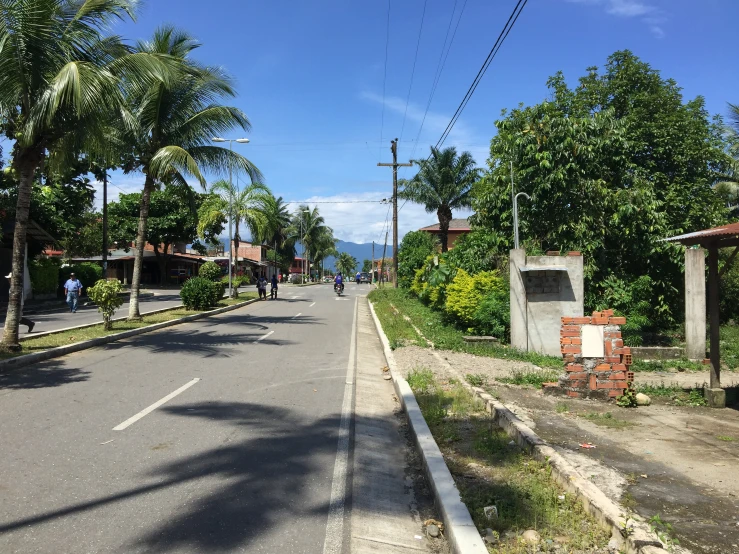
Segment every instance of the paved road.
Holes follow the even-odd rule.
[[[27,316],[36,323],[32,334],[92,323],[99,323],[103,320],[96,306],[84,306],[80,302],[77,313],[71,313],[67,311],[33,314]],[[182,305],[178,290],[156,289],[147,289],[147,292],[151,292],[155,295],[140,298],[140,310],[142,314],[161,309]],[[125,317],[128,312],[129,303],[125,302],[118,310],[115,317]],[[5,313],[3,313],[0,325],[0,338],[4,331]],[[23,324],[20,328],[20,337],[27,336],[27,329]],[[88,302],[85,297],[82,302]]]
[[[152,333],[0,375],[0,443],[3,447],[0,468],[0,552],[7,553],[282,552],[342,552],[348,541],[341,511],[329,510],[332,498],[343,498],[342,470],[336,465],[339,428],[352,400],[353,347],[356,295],[366,295],[368,287],[348,286],[345,297],[338,299],[329,286],[283,288],[281,300],[261,302],[222,315]],[[334,549],[323,550],[328,540]]]

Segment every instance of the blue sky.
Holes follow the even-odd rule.
[[[232,103],[246,111],[252,123],[251,144],[236,147],[261,169],[274,193],[291,201],[373,200],[391,195],[391,170],[375,164],[390,161],[389,139],[399,137],[399,161],[427,155],[429,145],[436,142],[474,77],[515,4],[515,0],[428,0],[411,88],[411,75],[425,0],[391,0],[387,67],[385,63],[388,0],[284,0],[280,1],[226,0],[207,2],[188,0],[147,0],[136,24],[122,23],[114,31],[132,40],[148,37],[157,26],[167,22],[188,30],[204,44],[196,55],[202,62],[224,66],[234,77],[239,95]],[[572,83],[591,65],[602,66],[610,53],[627,48],[683,86],[685,98],[704,95],[710,113],[726,113],[726,102],[739,102],[739,74],[736,70],[735,23],[739,18],[738,0],[530,0],[445,144],[472,152],[479,165],[484,165],[489,141],[495,132],[494,122],[503,108],[539,102],[547,96],[546,79],[560,69]],[[386,204],[318,204],[338,238],[358,242],[382,241],[387,209]],[[436,214],[426,214],[422,207],[407,204],[400,213],[401,234],[436,221]],[[418,135],[451,18],[452,30],[459,24],[423,127]],[[114,175],[112,193],[140,189],[142,177]],[[406,168],[400,176],[412,176]]]

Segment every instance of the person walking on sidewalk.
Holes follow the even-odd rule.
[[[69,278],[64,285],[66,300],[71,313],[76,313],[79,296],[83,288],[81,282],[76,278],[74,273],[71,273]]]
[[[23,317],[24,295],[25,297],[24,290],[21,295],[21,304],[20,317],[19,324],[28,326],[28,333],[31,333],[36,323],[27,318]],[[12,276],[12,272],[5,276],[9,283],[10,283]]]
[[[270,298],[273,300],[277,299],[278,285],[278,279],[276,274],[273,274],[271,279],[271,283]]]

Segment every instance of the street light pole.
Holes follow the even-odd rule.
[[[514,236],[514,248],[517,249],[519,248],[519,240],[518,217],[518,200],[519,196],[523,196],[530,201],[530,198],[528,194],[524,192],[520,192],[514,196],[513,202]]]
[[[233,239],[232,232],[233,210],[233,199],[232,166],[229,162],[229,245],[229,257],[228,280],[228,296],[230,299],[233,295],[232,278],[233,254]],[[233,142],[242,143],[249,143],[249,138],[233,139],[227,139],[220,137],[213,137],[212,142],[229,142],[229,149],[232,154],[232,148]]]

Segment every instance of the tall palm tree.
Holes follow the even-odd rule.
[[[325,225],[321,230],[314,244],[312,255],[316,263],[321,262],[321,278],[323,275],[323,263],[326,258],[330,256],[338,256],[337,246],[338,240],[334,237],[332,228]]]
[[[235,93],[228,76],[219,68],[200,66],[190,55],[199,45],[192,37],[171,27],[162,27],[156,31],[151,41],[138,43],[137,52],[164,55],[179,61],[180,72],[177,79],[171,83],[155,82],[146,90],[128,89],[130,109],[136,122],[136,128],[124,138],[133,155],[124,169],[129,172],[138,170],[145,175],[136,242],[128,320],[141,319],[138,299],[143,259],[145,236],[151,191],[162,183],[186,184],[188,176],[194,178],[205,188],[207,183],[201,171],[207,170],[216,173],[224,173],[229,167],[250,175],[251,182],[261,182],[261,175],[256,167],[244,157],[227,149],[210,144],[210,138],[236,128],[248,131],[252,125],[242,110],[217,103],[225,97],[234,97]]]
[[[131,54],[116,37],[106,37],[102,34],[116,19],[133,18],[136,0],[3,0],[0,4],[0,126],[4,135],[13,142],[12,167],[19,179],[13,247],[11,290],[2,345],[10,349],[18,349],[18,325],[20,317],[27,228],[33,179],[40,166],[46,162],[55,163],[73,142],[78,146],[84,142],[91,151],[103,144],[101,129],[110,119],[110,114],[117,112],[119,124],[130,125],[130,119],[122,112],[121,77],[126,71],[132,89],[140,84],[142,76],[156,80],[166,79],[166,64],[150,56]]]
[[[356,259],[347,252],[343,252],[339,254],[336,262],[336,266],[337,270],[341,272],[347,278],[352,275],[357,267],[358,263]]]
[[[739,105],[729,104],[729,117],[731,124],[725,127],[725,133],[727,141],[729,145],[729,154],[733,158],[733,162],[729,168],[727,174],[721,176],[722,181],[716,184],[715,190],[724,200],[730,211],[729,215],[732,219],[739,217]]]
[[[295,239],[290,233],[292,218],[287,206],[282,197],[269,196],[266,212],[267,216],[267,224],[263,232],[257,238],[260,243],[273,247],[273,249],[268,256],[270,260],[278,264],[281,269],[287,269],[294,258],[295,254]]]
[[[307,205],[300,205],[293,218],[289,234],[296,241],[300,241],[309,257],[321,235],[325,226],[325,220],[319,213],[317,208],[310,209]]]
[[[229,217],[233,224],[233,238],[235,254],[235,265],[238,265],[238,250],[241,239],[240,234],[240,224],[244,223],[254,241],[260,243],[259,236],[263,235],[269,224],[269,207],[272,196],[268,187],[261,183],[251,183],[241,189],[238,183],[234,184],[226,180],[219,180],[212,184],[210,192],[217,195],[221,201],[216,205],[221,212]]]
[[[450,147],[440,150],[432,146],[430,158],[423,160],[413,160],[420,168],[416,176],[409,180],[403,180],[399,183],[400,191],[398,197],[423,205],[428,213],[436,212],[439,223],[442,252],[447,252],[449,224],[452,218],[452,210],[471,207],[471,186],[479,179],[480,169],[476,168],[475,160],[469,152],[464,152],[458,156],[455,147]]]

